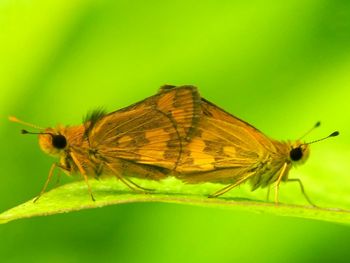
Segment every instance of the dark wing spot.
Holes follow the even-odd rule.
[[[173,89],[177,87],[176,86],[167,84],[166,84],[162,86],[161,86],[159,90],[159,93],[165,92]]]

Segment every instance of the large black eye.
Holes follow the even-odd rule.
[[[301,148],[301,147],[299,147],[292,149],[290,152],[290,157],[292,161],[299,161],[301,158],[302,160],[303,152]]]
[[[65,136],[58,134],[60,135],[52,135],[52,144],[55,148],[59,149],[63,149],[65,148],[67,144],[67,140],[66,140]]]

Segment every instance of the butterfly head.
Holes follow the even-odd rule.
[[[39,133],[39,144],[42,151],[48,154],[53,156],[57,156],[61,154],[64,149],[66,149],[66,148],[68,144],[66,136],[60,133],[56,130],[51,128],[49,128],[44,131],[45,132]]]
[[[302,143],[299,141],[296,142],[292,144],[290,149],[289,156],[290,159],[293,164],[302,164],[308,159],[310,151],[309,150],[309,145],[304,143]]]
[[[335,137],[339,135],[339,133],[340,132],[336,131],[331,134],[325,137],[311,142],[305,143],[301,143],[300,139],[294,143],[291,144],[290,148],[289,157],[290,161],[294,164],[303,164],[308,158],[310,153],[309,148],[310,144],[321,141],[327,139],[331,137]],[[319,121],[315,126],[314,128],[319,126],[320,125]]]
[[[23,129],[21,130],[22,134],[37,134],[39,137],[39,144],[42,150],[46,153],[50,155],[57,156],[59,156],[62,152],[67,146],[68,145],[66,137],[62,132],[65,130],[60,127],[56,128],[57,129],[49,128],[46,129],[30,123],[17,119],[16,117],[10,116],[8,120],[19,123],[26,126],[39,130],[39,132],[30,132],[26,130]]]

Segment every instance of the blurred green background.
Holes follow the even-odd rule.
[[[348,171],[350,160],[350,140],[348,131],[350,127],[350,2],[337,0],[255,1],[156,1],[22,0],[0,0],[0,117],[1,161],[0,207],[2,211],[27,200],[36,195],[42,187],[53,159],[41,153],[36,138],[19,135],[20,125],[8,122],[7,115],[14,115],[24,120],[43,126],[54,126],[58,123],[67,124],[79,124],[87,111],[99,106],[105,106],[110,112],[154,94],[162,84],[192,84],[198,86],[203,96],[257,127],[273,138],[285,140],[298,138],[318,120],[324,124],[309,136],[308,140],[317,139],[339,129],[341,136],[312,146],[310,159],[305,165],[293,170],[290,176],[301,178],[310,197],[320,206],[350,209],[350,180]],[[0,226],[0,254],[2,262],[207,262],[349,262],[350,227],[316,221],[170,204],[126,204],[106,208],[18,221]],[[297,185],[282,185],[281,190],[281,202],[305,204]],[[253,199],[265,196],[265,191],[259,191],[247,194]]]

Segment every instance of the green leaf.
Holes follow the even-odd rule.
[[[157,189],[162,189],[162,191],[155,191],[150,194],[132,192],[121,183],[112,178],[101,180],[91,180],[91,184],[94,196],[97,201],[92,201],[87,190],[86,184],[82,181],[67,184],[56,188],[42,195],[38,201],[34,203],[33,199],[6,211],[0,214],[0,223],[3,224],[14,220],[39,216],[44,216],[93,208],[98,208],[110,205],[126,203],[141,202],[156,202],[171,203],[230,209],[238,211],[246,211],[260,213],[320,220],[339,223],[350,224],[350,210],[322,208],[318,208],[307,206],[281,204],[277,205],[270,202],[265,202],[234,197],[227,195],[231,197],[207,198],[207,194],[212,192],[219,186],[211,184],[207,184],[192,186],[185,185],[173,178],[165,180],[160,183],[142,180],[134,180],[138,183],[145,187]]]

